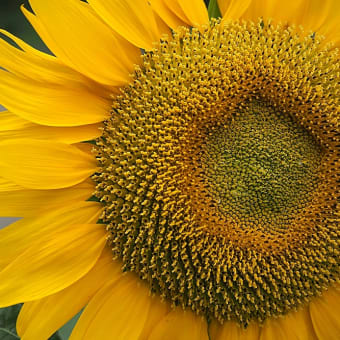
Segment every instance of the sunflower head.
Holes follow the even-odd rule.
[[[133,82],[114,100],[110,119],[105,122],[102,136],[97,141],[97,157],[101,166],[100,172],[94,176],[97,186],[96,196],[104,203],[103,221],[108,227],[110,244],[115,258],[122,258],[124,270],[137,272],[140,278],[148,282],[152,290],[174,304],[190,308],[200,314],[223,321],[233,319],[246,327],[251,320],[261,322],[269,317],[284,314],[306,302],[338,277],[338,233],[336,224],[332,222],[337,197],[338,161],[336,127],[337,107],[333,105],[340,88],[335,73],[340,68],[337,52],[328,47],[320,47],[322,38],[266,21],[224,24],[215,19],[210,25],[191,29],[183,28],[174,34],[172,40],[163,37],[159,45],[143,56],[143,63],[135,72]],[[319,259],[321,248],[324,260]]]
[[[208,12],[202,0],[135,0],[88,0],[89,4],[74,0],[31,0],[34,13],[26,12],[27,16],[55,55],[47,56],[32,49],[15,37],[10,36],[23,50],[0,44],[0,60],[5,61],[1,99],[9,110],[6,114],[7,126],[21,126],[1,141],[0,186],[17,201],[16,190],[33,200],[32,209],[11,210],[25,217],[17,230],[27,229],[26,237],[32,244],[22,243],[22,234],[5,230],[3,240],[20,246],[5,259],[0,281],[12,275],[0,292],[2,305],[27,301],[19,318],[19,333],[29,339],[51,336],[51,323],[38,333],[31,328],[39,320],[31,313],[48,304],[56,314],[71,295],[80,291],[78,308],[87,305],[71,339],[135,339],[141,340],[180,339],[223,340],[227,338],[272,340],[278,328],[285,339],[327,339],[328,335],[340,338],[340,321],[333,305],[340,300],[339,287],[340,239],[339,221],[340,143],[339,122],[340,60],[332,10],[340,12],[337,3],[329,0],[324,8],[316,1],[299,0],[287,5],[275,0],[210,1]],[[16,267],[32,279],[27,290],[18,288]],[[326,10],[315,22],[316,3]],[[325,315],[332,331],[325,331],[320,325]],[[26,87],[28,94],[22,102],[15,99]],[[127,330],[122,320],[133,320],[135,326]],[[74,30],[65,30],[65,23],[74,25]],[[10,62],[13,54],[21,63]],[[27,259],[36,259],[26,268]],[[32,70],[23,70],[28,62]],[[37,271],[49,273],[39,277]]]

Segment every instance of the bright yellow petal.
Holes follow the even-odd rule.
[[[179,0],[178,2],[186,16],[189,20],[192,26],[208,25],[209,23],[209,18],[206,6],[203,0]]]
[[[1,111],[0,114],[0,132],[8,131],[13,130],[18,130],[26,128],[26,127],[31,125],[32,123],[26,120],[25,120],[18,116],[8,111]]]
[[[252,1],[253,0],[218,0],[218,5],[220,9],[222,16],[223,20],[236,20],[240,18],[244,13],[247,9]]]
[[[179,17],[172,11],[170,9],[167,5],[164,0],[150,0],[150,3],[155,12],[162,18],[167,25],[173,29],[175,29],[179,26],[187,26],[188,20],[186,17],[184,22],[184,20],[183,20]]]
[[[18,77],[0,69],[0,103],[10,111],[19,116],[34,123],[53,126],[77,126],[95,123],[103,121],[109,114],[112,101],[108,98],[102,98],[92,93],[86,88],[78,88],[40,82]]]
[[[181,308],[177,308],[177,309],[171,312],[164,317],[155,327],[150,336],[148,340],[189,340],[209,340],[208,333],[208,329],[207,322],[201,317],[196,315],[190,310],[184,312]]]
[[[310,304],[310,313],[313,325],[316,333],[319,340],[336,340],[340,339],[340,286],[338,285],[330,288],[323,293],[321,297],[313,299]]]
[[[3,192],[7,192],[19,190],[23,190],[24,189],[23,187],[12,182],[4,178],[1,178],[0,176],[0,193]],[[1,216],[1,212],[0,214]]]
[[[161,31],[158,26],[152,9],[146,0],[136,0],[132,1],[126,0],[89,0],[88,2],[104,21],[116,32],[136,46],[148,50],[153,49],[153,42],[157,42],[164,33],[171,34],[168,29]]]
[[[154,328],[165,316],[171,312],[171,308],[170,304],[166,301],[161,301],[161,299],[157,296],[155,296],[151,298],[151,303],[147,317],[142,332],[138,338],[138,340],[148,340],[150,335],[152,332]]]
[[[188,25],[192,24],[190,22],[190,21],[180,5],[180,0],[162,0],[169,9],[180,19]]]
[[[325,20],[320,28],[320,33],[324,35],[325,36],[327,41],[334,42],[337,47],[339,47],[340,45],[340,32],[339,28],[340,16],[340,1],[336,0],[333,0],[331,3],[330,9],[326,20]]]
[[[29,301],[42,298],[57,292],[71,285],[85,275],[93,266],[97,261],[105,245],[105,230],[102,225],[96,224],[84,224],[82,225],[68,225],[58,228],[47,236],[36,241],[31,246],[0,272],[0,307],[4,307],[25,301]]]
[[[25,251],[35,242],[41,238],[45,238],[60,228],[71,224],[94,223],[97,221],[101,212],[101,204],[94,202],[78,202],[76,203],[68,202],[68,204],[55,208],[50,212],[41,213],[41,215],[33,218],[25,218],[14,223],[0,230],[0,270],[4,269],[9,264]]]
[[[85,309],[75,327],[71,335],[70,340],[78,340],[83,339],[90,340],[94,340],[98,339],[103,340],[134,340],[138,339],[143,330],[145,324],[152,299],[149,295],[149,291],[147,287],[140,283],[139,279],[132,274],[126,274],[118,282],[110,283],[98,292]]]
[[[297,19],[301,12],[301,8],[306,2],[306,0],[289,0],[285,1],[279,0],[253,0],[248,8],[248,10],[244,13],[243,18],[257,22],[259,18],[268,19],[274,19],[277,21],[290,22],[288,23],[298,24]]]
[[[307,30],[311,30],[325,36],[327,42],[332,41],[339,44],[340,34],[339,30],[340,14],[340,2],[337,0],[325,0],[321,2],[318,0],[308,0],[303,3],[297,17],[296,23],[301,25]]]
[[[94,140],[100,136],[102,132],[100,131],[101,124],[93,124],[76,127],[56,127],[44,126],[31,123],[22,129],[14,130],[0,131],[0,139],[33,139],[51,140],[68,144],[72,144],[84,141]],[[1,123],[1,117],[0,120]]]
[[[125,84],[130,81],[129,74],[133,71],[135,63],[140,63],[140,50],[121,38],[109,29],[86,3],[75,0],[29,0],[36,16],[30,15],[25,11],[30,21],[52,52],[66,64],[79,72],[100,83],[113,86]]]
[[[236,322],[232,321],[226,321],[223,325],[219,324],[216,320],[213,320],[209,326],[210,334],[212,340],[259,340],[260,332],[260,328],[256,323],[252,323],[245,329],[241,328]]]
[[[69,82],[87,83],[88,85],[93,87],[97,84],[89,81],[86,77],[66,66],[60,63],[56,57],[43,53],[34,49],[22,41],[22,40],[3,30],[0,30],[0,32],[15,42],[22,50],[11,45],[4,40],[0,39],[0,65],[7,70],[22,77],[29,78],[41,81],[62,84]]]
[[[85,201],[91,197],[94,191],[94,184],[87,181],[66,189],[40,190],[36,190],[21,188],[19,187],[13,190],[14,183],[7,181],[8,185],[4,184],[0,190],[0,216],[17,217],[30,217],[39,216],[42,212],[46,212],[60,207],[69,205],[75,202],[80,202]]]
[[[309,314],[308,308],[306,307],[301,309],[297,312],[291,312],[287,315],[281,318],[275,319],[270,319],[265,322],[261,332],[260,340],[270,340],[274,339],[281,340],[317,340]]]
[[[89,143],[84,143],[80,142],[82,143],[78,143],[72,144],[75,146],[80,150],[89,155],[89,157],[93,157],[93,148],[94,148],[93,144]]]
[[[0,142],[0,176],[1,176],[27,188],[36,189],[55,189],[69,187],[79,183],[83,181],[96,171],[96,163],[95,158],[88,155],[74,146],[55,142],[24,139],[19,140],[9,140]]]
[[[108,279],[112,280],[117,279],[122,275],[120,267],[117,262],[112,261],[112,253],[108,248],[103,251],[102,256],[88,273],[79,280],[70,286],[59,292],[39,300],[25,303],[20,312],[17,322],[17,331],[22,340],[28,340],[47,339],[77,313],[87,304],[94,295],[103,285]]]
[[[314,31],[319,30],[323,23],[328,19],[329,13],[333,0],[325,0],[320,3],[320,0],[306,0],[301,4],[300,9],[297,15],[296,23],[302,25],[306,29],[311,29]]]
[[[71,144],[79,142],[92,140],[97,138],[102,134],[100,128],[103,124],[93,124],[81,126],[69,127],[53,127],[40,125],[32,123],[14,114],[7,111],[0,112],[0,140],[9,139],[20,139],[24,138],[33,139],[45,139]]]

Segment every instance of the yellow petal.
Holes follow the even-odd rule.
[[[327,42],[332,41],[339,44],[340,34],[339,30],[340,14],[340,2],[337,0],[323,0],[321,4],[319,0],[308,0],[301,5],[301,9],[297,17],[297,23],[303,26],[307,30],[311,30],[325,36]]]
[[[94,184],[87,181],[66,189],[40,190],[25,189],[19,186],[15,189],[15,185],[7,180],[7,184],[4,179],[0,179],[1,188],[0,189],[0,216],[17,217],[31,217],[38,216],[43,212],[49,211],[63,206],[73,204],[71,203],[85,201],[91,197],[94,191]]]
[[[9,139],[20,139],[24,138],[35,139],[46,139],[65,143],[69,144],[96,139],[102,134],[100,128],[103,124],[94,124],[71,127],[52,127],[35,124],[7,111],[0,112],[0,140]]]
[[[256,0],[252,1],[246,12],[244,13],[243,18],[257,22],[259,18],[268,19],[275,19],[276,21],[280,21],[287,22],[295,24],[301,24],[298,22],[296,22],[298,17],[301,12],[301,6],[305,5],[307,0],[290,0],[286,1],[278,0]]]
[[[240,18],[244,13],[247,9],[252,1],[253,0],[218,0],[218,5],[220,9],[222,16],[223,20],[236,20]]]
[[[16,76],[0,69],[0,103],[10,111],[19,116],[34,123],[53,126],[76,126],[95,123],[103,121],[108,115],[110,111],[111,100],[108,98],[103,98],[92,93],[87,88],[80,88],[63,86],[50,83],[46,83],[30,80]]]
[[[265,322],[261,332],[260,340],[270,340],[274,339],[281,340],[317,340],[309,314],[308,308],[301,308],[298,312],[291,312],[285,316],[275,319],[270,319]]]
[[[89,143],[77,143],[73,144],[75,146],[80,150],[84,152],[85,153],[87,153],[90,157],[92,156],[93,158],[93,144]]]
[[[188,25],[192,24],[191,23],[186,14],[183,10],[180,4],[180,0],[162,0],[169,9],[180,19]]]
[[[153,48],[153,42],[158,42],[163,33],[171,34],[168,29],[160,30],[151,7],[146,0],[136,0],[132,1],[126,0],[89,0],[88,2],[103,20],[116,32],[136,46],[148,50]]]
[[[319,340],[336,340],[340,339],[340,287],[338,284],[337,286],[331,287],[323,293],[321,297],[313,299],[310,304],[310,313],[313,325],[316,333]]]
[[[51,140],[68,144],[73,144],[78,142],[85,141],[93,140],[99,137],[102,133],[100,129],[101,124],[93,124],[76,127],[56,127],[44,126],[31,123],[22,129],[14,130],[0,131],[0,140],[9,139],[34,139]],[[1,123],[1,117],[0,120]]]
[[[340,33],[339,29],[340,15],[340,2],[337,0],[332,0],[330,7],[330,9],[326,20],[325,20],[320,28],[320,33],[324,35],[326,37],[326,41],[334,42],[337,47],[339,47],[340,45]]]
[[[0,272],[0,307],[4,307],[25,301],[29,301],[42,298],[57,292],[69,286],[81,278],[91,269],[98,259],[105,245],[105,232],[103,225],[93,224],[84,224],[82,225],[68,225],[58,228],[47,236],[40,239],[33,243],[30,248],[25,251]]]
[[[148,340],[150,335],[154,328],[165,316],[171,312],[171,308],[170,304],[166,301],[163,302],[158,296],[155,296],[151,298],[151,302],[149,310],[146,321],[143,328],[142,332],[138,338],[138,340]]]
[[[112,253],[108,248],[103,251],[102,257],[96,263],[90,271],[79,280],[70,286],[59,292],[39,300],[25,303],[20,312],[17,322],[17,331],[22,340],[28,340],[47,339],[77,313],[87,304],[94,295],[103,285],[108,280],[118,279],[122,275],[119,264],[112,260]]]
[[[24,189],[23,187],[12,182],[4,178],[1,178],[0,176],[0,193],[8,191],[7,192],[19,190],[23,190]],[[1,216],[1,212],[0,214]]]
[[[178,2],[186,16],[189,20],[192,26],[208,25],[209,23],[209,18],[206,6],[203,0],[180,0]]]
[[[209,326],[210,333],[212,340],[259,340],[260,332],[260,328],[256,323],[252,323],[245,329],[241,328],[236,322],[232,321],[226,321],[223,325],[219,324],[216,320],[213,320]]]
[[[81,151],[74,146],[55,142],[24,139],[18,140],[9,140],[0,142],[0,176],[1,176],[27,188],[36,189],[55,189],[73,186],[83,181],[95,172],[96,167],[96,163],[94,158]]]
[[[29,15],[28,11],[24,11],[30,21],[52,52],[67,65],[94,80],[100,83],[113,86],[125,84],[130,81],[129,74],[133,71],[135,63],[140,63],[140,50],[121,38],[109,29],[86,3],[75,0],[29,0],[36,16]]]
[[[40,215],[33,218],[25,218],[14,223],[0,230],[0,270],[1,270],[13,261],[26,250],[35,242],[41,238],[45,238],[60,228],[71,224],[94,223],[98,220],[101,210],[101,204],[94,202],[68,202],[67,206],[62,205],[51,210],[51,212],[45,212]]]
[[[0,114],[0,132],[8,131],[13,130],[18,130],[26,128],[26,127],[31,125],[32,123],[19,117],[8,111],[1,111]]]
[[[70,82],[86,83],[90,86],[96,86],[97,84],[89,81],[86,77],[59,62],[57,58],[39,51],[35,50],[20,39],[3,30],[0,30],[1,33],[15,42],[22,50],[11,45],[3,39],[0,39],[0,65],[7,70],[22,77],[29,78],[45,82],[49,82],[63,84]]]
[[[149,340],[193,340],[209,340],[208,334],[208,330],[206,321],[202,317],[195,315],[191,310],[184,311],[180,307],[168,314],[156,325],[149,338]]]
[[[329,14],[333,0],[324,0],[321,5],[320,0],[309,0],[303,2],[300,6],[299,14],[298,12],[297,16],[296,23],[300,24],[306,29],[310,30],[317,31],[328,18]]]
[[[117,281],[107,285],[97,293],[84,310],[71,335],[70,340],[77,340],[81,339],[92,340],[98,339],[103,340],[134,340],[138,339],[143,330],[147,317],[151,301],[149,294],[148,288],[139,282],[139,279],[132,274],[127,274]]]
[[[150,3],[155,12],[162,18],[167,25],[173,29],[175,29],[179,26],[187,26],[188,22],[188,20],[185,16],[185,20],[183,20],[174,13],[167,5],[164,0],[150,0]]]

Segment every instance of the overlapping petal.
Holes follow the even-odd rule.
[[[66,206],[61,205],[58,207],[52,207],[51,210],[43,213],[40,210],[40,215],[36,215],[32,217],[22,219],[1,230],[0,231],[0,271],[2,269],[13,261],[31,246],[35,242],[41,239],[44,239],[66,225],[70,225],[74,223],[80,224],[85,223],[93,223],[97,222],[101,211],[101,207],[99,203],[94,202],[68,201]]]
[[[340,289],[339,284],[335,286],[331,287],[327,291],[323,292],[322,296],[311,301],[310,306],[310,313],[314,329],[317,336],[318,340],[338,340],[340,337],[340,311],[339,307],[340,303]]]
[[[81,74],[61,63],[56,57],[39,51],[27,44],[19,38],[4,30],[0,30],[0,33],[6,36],[21,48],[20,49],[13,46],[4,40],[0,38],[0,66],[13,73],[22,77],[45,82],[63,84],[70,82],[91,86],[95,86],[95,84]]]
[[[35,124],[7,111],[0,112],[0,140],[9,139],[21,139],[25,138],[30,139],[35,139],[52,140],[69,144],[70,144],[97,139],[101,134],[100,127],[103,125],[99,123],[72,127],[57,127]]]
[[[17,76],[0,69],[0,103],[10,111],[24,119],[40,124],[52,126],[77,126],[95,123],[99,122],[105,119],[109,113],[110,107],[110,99],[94,94],[86,88],[69,86],[65,83],[63,86],[56,84],[30,80]]]
[[[169,27],[175,30],[178,26],[187,26],[189,22],[188,18],[180,10],[180,14],[176,13],[170,9],[167,3],[167,1],[163,0],[150,0],[150,3],[153,9],[164,21]]]
[[[55,189],[69,187],[79,183],[83,181],[96,171],[96,162],[94,157],[83,152],[74,146],[61,143],[41,140],[19,139],[21,140],[8,140],[0,142],[0,176],[12,181],[27,188],[34,189]]]
[[[261,332],[260,340],[270,340],[274,338],[278,340],[284,340],[288,339],[295,340],[315,340],[319,339],[315,335],[309,312],[307,305],[305,308],[301,308],[299,311],[295,312],[293,311],[286,315],[280,318],[274,319],[270,319],[265,322]]]
[[[206,320],[202,317],[196,315],[190,310],[184,311],[180,308],[175,309],[168,314],[157,324],[156,324],[154,329],[150,335],[149,340],[185,340],[189,339],[194,340],[209,340],[208,332],[208,328]]]
[[[149,5],[147,0],[135,0],[132,2],[128,0],[88,0],[91,6],[112,29],[134,45],[144,49],[149,50],[153,48],[153,43],[159,41],[163,33],[164,34],[170,34],[168,27],[157,21],[155,14]]]
[[[175,0],[171,1],[167,0],[151,0],[151,4],[154,9],[161,17],[171,28],[176,29],[179,25],[199,27],[202,25],[205,25],[209,24],[209,19],[207,9],[203,1],[204,0]]]
[[[142,333],[147,320],[149,309],[152,308],[152,301],[150,297],[148,288],[140,283],[137,278],[132,274],[127,274],[117,281],[111,281],[108,277],[108,283],[98,292],[85,309],[75,327],[71,335],[70,340],[90,339],[112,340],[110,339],[121,340],[131,340],[138,339]]]
[[[103,286],[103,282],[106,282],[109,277],[111,281],[117,279],[121,276],[121,271],[119,263],[112,261],[112,254],[109,249],[104,249],[103,253],[92,269],[79,280],[63,290],[39,300],[25,303],[20,312],[17,322],[17,331],[22,340],[26,340],[47,339],[85,306],[95,294]]]
[[[226,321],[223,325],[219,324],[216,320],[213,320],[209,326],[210,333],[212,340],[259,340],[260,334],[260,328],[257,323],[252,323],[245,329],[244,329],[234,321]]]
[[[177,0],[179,4],[186,16],[189,20],[190,24],[195,27],[202,25],[206,25],[209,24],[209,19],[207,9],[203,0]]]
[[[134,70],[134,64],[140,63],[140,50],[111,30],[103,22],[95,13],[90,6],[83,2],[76,0],[29,0],[36,17],[27,11],[25,13],[31,23],[47,45],[51,50],[62,62],[90,78],[100,83],[113,86],[125,84],[130,81],[129,74]]]
[[[87,181],[65,189],[43,190],[28,189],[18,186],[14,190],[12,182],[7,181],[7,186],[3,179],[0,179],[0,216],[23,217],[30,217],[39,216],[41,213],[56,209],[63,206],[68,206],[76,202],[83,202],[92,196],[94,189],[94,184]]]
[[[260,18],[273,19],[277,21],[286,22],[291,24],[300,25],[307,31],[317,32],[321,34],[325,35],[327,41],[333,41],[337,44],[339,44],[340,34],[338,28],[340,17],[340,2],[337,0],[326,0],[320,3],[320,0],[294,0],[286,2],[278,0],[252,0],[247,10],[241,18],[256,21]],[[219,0],[220,7],[224,7],[227,1],[223,0]]]
[[[222,15],[223,20],[237,20],[242,16],[249,6],[251,4],[252,0],[218,0],[218,5]]]
[[[8,192],[13,191],[22,190],[25,189],[21,186],[17,184],[12,182],[7,179],[0,177],[0,192]]]
[[[66,225],[58,227],[56,230],[50,232],[48,236],[36,240],[30,244],[30,247],[21,254],[12,262],[0,272],[0,307],[4,307],[22,302],[38,299],[55,293],[69,286],[78,280],[88,272],[97,261],[105,245],[105,230],[102,225],[96,224],[82,224],[80,225]]]

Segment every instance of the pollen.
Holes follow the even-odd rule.
[[[137,67],[130,84],[114,97],[110,117],[105,121],[102,135],[96,142],[95,150],[100,170],[93,177],[97,184],[95,195],[103,204],[102,222],[107,225],[108,241],[114,256],[122,261],[124,271],[133,271],[149,285],[151,291],[174,305],[190,308],[198,314],[223,321],[234,320],[245,328],[252,321],[262,322],[269,317],[283,315],[305,304],[339,279],[339,191],[339,138],[340,60],[333,46],[326,45],[321,37],[298,28],[267,22],[244,22],[224,23],[214,19],[209,27],[181,28],[155,45],[153,50],[144,54],[141,66]]]

